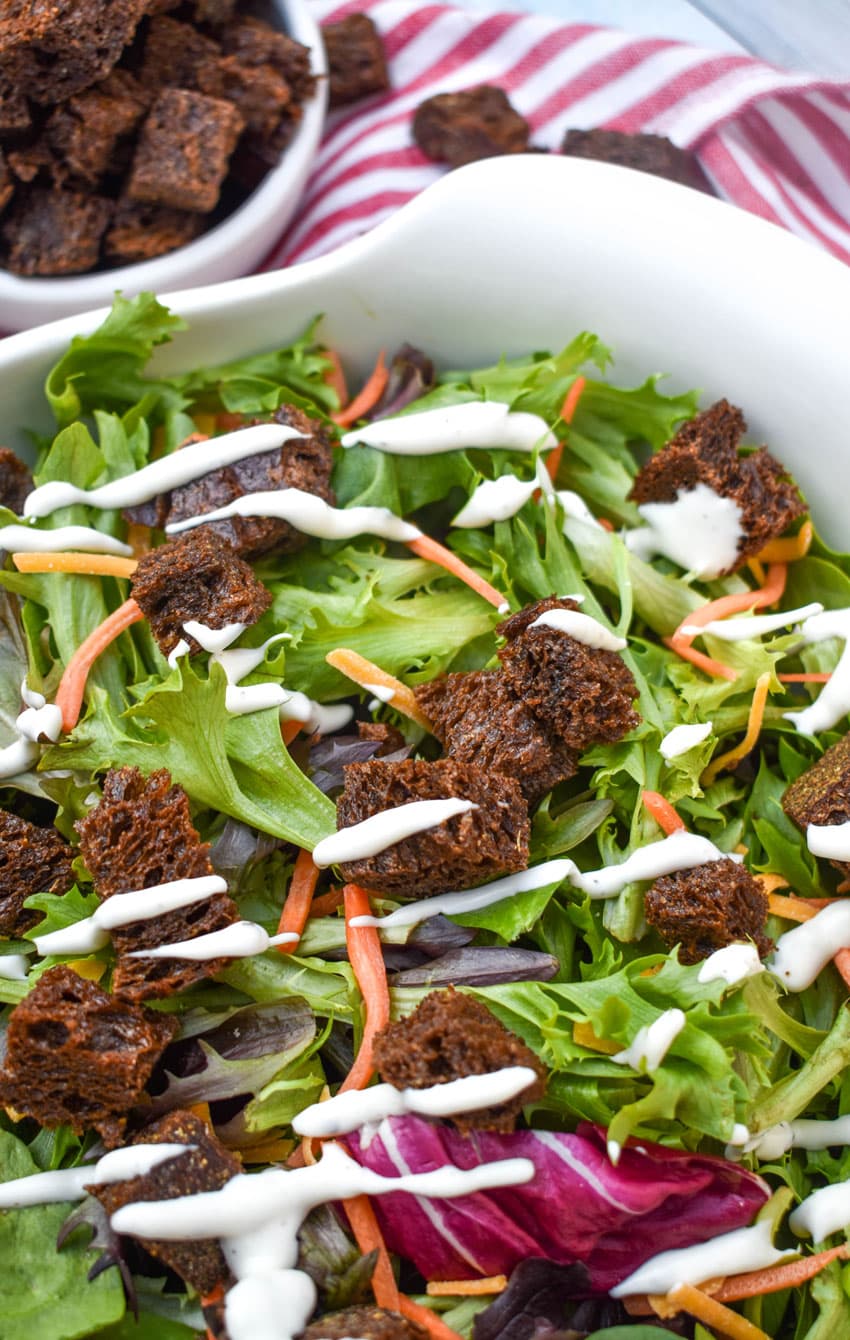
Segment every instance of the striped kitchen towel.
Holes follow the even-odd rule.
[[[786,228],[850,263],[850,84],[784,72],[745,55],[719,53],[664,38],[635,37],[623,31],[582,24],[567,24],[529,13],[477,13],[409,0],[312,1],[320,22],[335,21],[353,12],[368,12],[383,33],[393,89],[332,113],[296,219],[266,262],[266,269],[314,258],[377,225],[446,170],[426,160],[411,140],[412,115],[421,100],[488,82],[500,86],[533,127],[533,145],[557,150],[567,128],[601,127],[667,135],[679,146],[693,150],[716,194]]]

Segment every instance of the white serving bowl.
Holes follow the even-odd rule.
[[[282,345],[300,333],[316,313],[325,313],[321,336],[343,356],[353,381],[370,367],[380,347],[391,350],[405,340],[421,345],[444,367],[464,367],[541,348],[558,348],[584,327],[595,331],[615,349],[615,376],[627,382],[657,371],[670,373],[669,390],[700,386],[705,404],[723,395],[744,408],[753,440],[766,442],[802,483],[821,531],[836,545],[848,547],[847,500],[850,496],[850,432],[848,428],[850,269],[775,226],[695,191],[630,170],[578,159],[530,155],[484,161],[449,174],[380,227],[326,257],[290,269],[171,295],[167,301],[190,322],[190,330],[157,352],[155,367],[165,373],[228,360]],[[42,390],[44,375],[74,334],[91,330],[104,316],[94,312],[0,341],[0,442],[21,446],[24,427],[50,427]]]
[[[297,41],[310,48],[312,73],[319,77],[315,94],[304,106],[304,116],[280,160],[247,199],[224,220],[191,243],[155,259],[92,274],[59,278],[24,278],[0,268],[0,331],[21,330],[108,304],[118,289],[127,297],[143,291],[161,292],[197,285],[206,285],[250,273],[272,249],[296,210],[322,136],[327,104],[326,57],[320,31],[311,13],[309,0],[269,0],[267,18]]]

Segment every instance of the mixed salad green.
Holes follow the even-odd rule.
[[[709,581],[693,580],[664,558],[647,563],[626,547],[620,531],[641,521],[629,492],[640,463],[697,411],[697,393],[666,396],[655,376],[628,390],[607,380],[610,353],[596,336],[583,332],[563,349],[474,370],[446,371],[403,414],[486,398],[541,416],[566,443],[556,484],[577,493],[606,529],[566,510],[543,491],[508,518],[477,530],[449,525],[478,483],[510,472],[532,480],[536,459],[478,448],[410,460],[362,446],[336,453],[332,483],[338,506],[383,506],[440,538],[518,609],[558,592],[583,596],[582,610],[628,640],[624,658],[637,684],[640,724],[618,743],[590,747],[576,776],[546,796],[532,814],[531,865],[568,853],[583,871],[617,863],[662,834],[641,798],[656,791],[723,853],[743,852],[749,871],[781,875],[798,898],[832,897],[842,877],[828,861],[816,859],[781,807],[783,793],[844,731],[802,735],[784,713],[815,698],[821,685],[780,683],[778,672],[829,673],[843,650],[835,638],[804,647],[791,631],[704,646],[736,672],[734,679],[711,678],[664,643],[705,602],[757,585],[748,571]],[[633,1137],[691,1155],[724,1155],[740,1126],[752,1133],[801,1116],[823,1119],[850,1113],[850,1022],[845,981],[830,964],[805,991],[787,995],[767,971],[734,984],[705,982],[646,926],[643,882],[595,901],[564,880],[431,927],[437,946],[422,973],[421,930],[403,926],[386,933],[393,1011],[405,1015],[434,984],[466,983],[450,955],[464,945],[490,950],[470,991],[533,1049],[549,1073],[545,1096],[524,1114],[532,1129],[563,1131],[591,1122],[619,1146]],[[194,821],[244,918],[275,932],[298,848],[310,849],[335,829],[335,799],[345,764],[363,755],[349,728],[322,740],[284,745],[277,709],[227,714],[225,675],[204,656],[169,665],[143,621],[103,652],[89,675],[85,714],[28,772],[0,781],[1,808],[56,827],[71,842],[110,767],[165,768],[190,797]],[[234,961],[215,978],[155,1005],[180,1017],[184,1057],[153,1094],[153,1110],[210,1102],[218,1135],[253,1167],[283,1162],[295,1146],[290,1122],[349,1069],[362,1028],[362,1003],[339,911],[311,918],[295,954],[266,953]],[[312,539],[298,554],[261,558],[255,571],[274,597],[270,609],[239,643],[251,647],[284,630],[245,684],[276,682],[324,704],[352,700],[360,718],[393,722],[415,755],[437,756],[428,733],[343,677],[325,657],[348,647],[410,685],[495,663],[497,610],[451,575],[396,545],[365,535],[343,542]],[[285,349],[168,379],[145,372],[154,347],[179,335],[184,323],[149,296],[118,301],[98,332],[75,341],[45,382],[58,433],[35,441],[37,485],[60,479],[86,488],[126,475],[178,445],[216,414],[264,418],[286,403],[327,421],[339,405],[319,321]],[[57,1251],[69,1205],[0,1211],[0,1340],[187,1339],[205,1328],[198,1297],[131,1256],[103,1219],[80,1209]],[[0,748],[13,738],[22,680],[52,702],[63,670],[82,642],[127,596],[119,578],[16,571],[8,561],[0,574]],[[734,1304],[760,1331],[783,1340],[826,1340],[850,1334],[850,1269],[839,1256],[809,1282]],[[0,942],[0,955],[29,954],[26,980],[0,977],[6,1017],[49,966],[61,961],[108,985],[112,951],[38,958],[27,940],[88,917],[99,901],[80,861],[76,886],[63,896],[41,892],[27,904],[45,915],[27,938]],[[850,1147],[793,1149],[768,1162],[728,1152],[767,1181],[777,1245],[808,1253],[786,1224],[788,1210],[819,1187],[850,1178]],[[302,1254],[312,1264],[326,1311],[368,1295],[370,1267],[331,1211],[316,1211],[302,1230]],[[0,1174],[3,1180],[80,1163],[96,1141],[0,1113]],[[816,540],[791,566],[781,606],[850,607],[850,560]],[[517,1336],[536,1332],[487,1329],[482,1318],[493,1297],[424,1297],[424,1281],[405,1267],[405,1286],[463,1337]],[[671,1008],[687,1021],[656,1070],[641,1074],[610,1056]],[[757,742],[742,760],[706,779],[709,761],[742,740],[757,683],[767,674],[770,692]],[[124,538],[122,515],[76,504],[39,522],[42,528],[79,523]],[[665,1333],[651,1315],[599,1331],[593,1319],[571,1332],[567,1308],[561,1331],[638,1340]],[[706,722],[712,731],[684,753],[665,760],[660,743],[675,725]],[[240,1048],[224,1025],[237,1011],[262,1040]],[[568,430],[558,414],[579,373],[587,380]],[[792,924],[771,915],[766,931],[776,940]],[[393,911],[391,899],[375,898],[376,913]],[[695,1185],[691,1213],[703,1212]]]

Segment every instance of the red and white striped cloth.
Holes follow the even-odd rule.
[[[316,257],[375,226],[443,173],[411,143],[411,119],[417,105],[428,96],[490,82],[501,87],[533,126],[533,144],[557,150],[567,128],[599,127],[664,134],[683,148],[692,148],[716,193],[850,262],[850,84],[784,72],[745,55],[720,53],[663,38],[635,37],[623,31],[558,21],[524,13],[483,14],[409,0],[348,1],[313,0],[321,22],[334,21],[354,12],[368,12],[382,33],[389,58],[392,89],[332,114],[296,219],[265,264],[267,269]]]

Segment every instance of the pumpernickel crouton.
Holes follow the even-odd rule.
[[[45,132],[47,143],[64,170],[72,176],[88,183],[95,183],[108,172],[117,172],[119,167],[115,149],[122,138],[130,135],[144,115],[144,106],[137,97],[126,93],[112,95],[95,86],[55,108],[46,124]]]
[[[548,732],[514,692],[503,672],[493,670],[450,674],[416,687],[417,700],[432,724],[433,732],[448,754],[460,761],[512,777],[519,783],[527,802],[531,805],[560,782],[573,776],[577,769],[577,753],[554,733]]]
[[[750,939],[754,942],[761,956],[769,953],[773,943],[764,933],[769,901],[760,883],[740,864],[726,858],[658,878],[646,894],[645,911],[647,922],[657,930],[668,947],[680,945],[680,962],[694,964],[729,944]]]
[[[406,748],[406,741],[401,731],[388,723],[382,722],[374,722],[358,721],[356,725],[358,734],[361,740],[378,742],[380,746],[375,755],[377,759]]]
[[[141,129],[125,193],[132,200],[207,214],[217,205],[232,153],[243,128],[242,118],[232,103],[183,89],[167,87],[160,93]]]
[[[101,241],[112,216],[114,203],[105,197],[68,190],[38,187],[15,198],[3,217],[1,232],[6,249],[5,264],[11,272],[25,276],[77,274],[93,268],[98,262]]]
[[[202,843],[192,823],[186,794],[180,786],[172,786],[170,774],[163,769],[146,777],[135,767],[124,767],[107,773],[100,803],[75,825],[80,836],[80,850],[101,899],[183,878],[194,878],[213,874],[208,844]],[[240,918],[237,906],[225,892],[200,902],[113,930],[111,939],[118,958],[113,975],[113,991],[131,1001],[168,996],[219,971],[228,960],[221,958],[200,962],[178,959],[134,958],[131,952],[180,942],[223,929]]]
[[[763,446],[746,456],[737,453],[740,440],[747,428],[742,411],[725,400],[720,400],[681,426],[673,438],[642,467],[636,477],[629,497],[638,504],[674,502],[681,492],[689,492],[702,483],[720,496],[732,499],[740,509],[740,525],[743,533],[738,544],[737,559],[731,570],[735,570],[757,554],[769,540],[780,536],[793,521],[805,514],[807,509],[793,481],[779,462]]]
[[[202,650],[198,643],[185,632],[184,622],[196,620],[216,630],[237,622],[247,625],[254,624],[271,605],[271,594],[227,540],[207,527],[198,527],[141,556],[132,578],[132,595],[140,606],[164,655],[168,655],[182,638],[188,643],[192,655]]]
[[[27,465],[9,448],[0,447],[0,504],[20,516],[27,496],[34,487],[33,477]]]
[[[105,237],[104,252],[107,259],[123,264],[133,264],[168,253],[193,241],[203,229],[203,218],[198,214],[155,205],[141,204],[126,200],[119,202],[114,219]]]
[[[449,1119],[464,1135],[475,1129],[512,1132],[524,1106],[542,1096],[545,1086],[545,1071],[538,1058],[519,1037],[510,1031],[477,999],[450,988],[431,991],[408,1017],[386,1026],[377,1036],[374,1043],[375,1064],[382,1080],[399,1089],[408,1088],[421,1089],[471,1075],[487,1074],[505,1067],[526,1066],[536,1073],[538,1079],[515,1098],[497,1106],[455,1115]]]
[[[197,480],[125,513],[129,520],[159,527],[200,515],[226,505],[247,493],[295,488],[312,493],[328,502],[333,502],[330,480],[333,461],[330,438],[325,427],[293,406],[283,405],[274,414],[274,420],[303,434],[286,442],[279,448],[246,458],[236,464],[213,471]],[[214,532],[225,540],[244,558],[256,558],[268,552],[295,552],[307,543],[307,537],[283,520],[259,517],[234,517],[198,526],[193,534]]]
[[[67,1123],[78,1135],[91,1128],[98,1131],[109,1149],[119,1144],[128,1111],[140,1102],[145,1086],[160,1055],[180,1026],[174,1018],[111,996],[94,983],[80,977],[65,965],[48,969],[25,998],[13,1010],[8,1023],[6,1056],[0,1074],[0,1104],[51,1129]]]
[[[38,103],[58,103],[81,91],[105,76],[117,62],[122,50],[130,41],[147,8],[148,0],[111,0],[107,5],[100,0],[5,0],[0,19],[0,81]]]
[[[0,935],[18,936],[39,922],[43,914],[23,906],[26,899],[37,893],[49,892],[62,896],[74,882],[72,866],[74,852],[54,828],[40,828],[11,813],[0,810]]]
[[[359,1340],[427,1340],[427,1332],[416,1323],[398,1313],[374,1306],[360,1305],[329,1314],[317,1320],[312,1321],[302,1333],[301,1340],[346,1340],[350,1337],[355,1337]]]
[[[0,150],[0,213],[2,213],[13,197],[15,190],[15,183],[6,158],[1,148]]]
[[[529,146],[530,125],[512,106],[504,91],[496,87],[484,85],[454,93],[439,94],[426,100],[417,108],[413,122],[413,139],[428,159],[457,167],[478,160],[499,155],[525,152]]]
[[[644,133],[626,133],[615,129],[568,129],[561,146],[561,153],[570,156],[606,162],[638,170],[686,185],[702,185],[704,180],[692,154],[678,147],[667,137]]]
[[[371,18],[366,14],[354,13],[337,22],[323,25],[322,34],[327,54],[329,73],[329,101],[331,107],[345,105],[368,95],[384,91],[390,87],[384,46],[380,33]]]
[[[341,830],[373,815],[415,801],[456,797],[472,801],[477,807],[396,843],[374,856],[340,864],[345,879],[377,892],[405,898],[419,898],[440,892],[470,887],[502,874],[524,869],[528,862],[529,824],[527,806],[515,780],[447,757],[436,762],[409,759],[394,763],[377,759],[345,767],[345,787],[337,807],[337,826]]]
[[[782,807],[790,819],[804,832],[810,824],[821,826],[834,826],[850,821],[850,735],[845,735],[839,742],[827,749],[820,759],[789,786],[782,799]],[[850,877],[850,863],[835,860],[834,865],[846,875]]]
[[[208,96],[229,101],[238,109],[247,130],[266,137],[274,133],[291,101],[291,91],[284,77],[271,65],[246,65],[235,56],[222,56],[204,62],[198,69],[196,80],[198,89]]]
[[[219,1142],[207,1123],[190,1111],[176,1110],[141,1130],[133,1139],[132,1144],[184,1144],[191,1147],[186,1152],[156,1166],[144,1175],[119,1182],[93,1185],[87,1188],[102,1204],[110,1216],[125,1205],[137,1202],[170,1200],[183,1196],[219,1190],[233,1177],[242,1172],[241,1161]],[[200,1240],[185,1242],[139,1239],[141,1246],[152,1256],[178,1275],[201,1295],[210,1293],[228,1278],[229,1271],[220,1246],[217,1240]]]
[[[617,741],[639,724],[640,718],[632,706],[638,691],[630,670],[617,652],[591,647],[556,629],[547,626],[531,627],[537,618],[550,610],[578,608],[574,600],[549,597],[515,613],[497,627],[497,632],[508,640],[498,654],[511,689],[524,705],[563,746],[579,754],[591,744]]]

